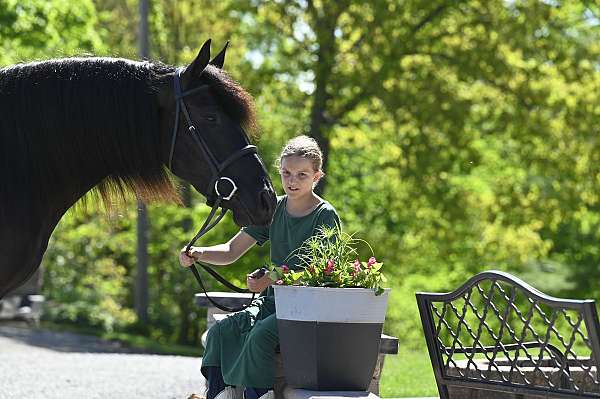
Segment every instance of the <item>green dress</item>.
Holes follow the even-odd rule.
[[[243,311],[234,313],[211,327],[207,335],[206,348],[202,362],[202,370],[206,367],[221,367],[223,380],[227,385],[257,388],[272,388],[274,383],[274,355],[279,342],[273,290],[269,289],[265,295],[256,299],[250,307]],[[250,226],[241,230],[253,237],[259,245],[264,245],[267,241],[271,241],[270,253],[272,262],[277,265],[287,264],[291,269],[300,269],[299,260],[293,253],[306,239],[315,234],[321,225],[334,226],[340,223],[339,217],[331,204],[324,200],[308,215],[301,217],[292,217],[286,210],[287,196],[277,198],[277,206],[270,226],[266,227]]]

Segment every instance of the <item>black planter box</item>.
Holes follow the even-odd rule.
[[[278,324],[280,339],[281,352],[284,359],[284,368],[287,384],[295,388],[318,390],[341,390],[366,391],[371,381],[378,357],[379,345],[383,324],[308,322],[299,321],[279,320]]]
[[[352,391],[367,391],[370,384],[379,354],[379,347],[389,290],[381,296],[375,296],[372,290],[356,289],[342,289],[303,287],[276,287],[276,302],[280,345],[287,385],[292,387],[311,390]]]

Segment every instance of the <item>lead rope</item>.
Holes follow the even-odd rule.
[[[197,263],[199,265],[221,283],[233,291],[240,293],[249,293],[250,291],[246,289],[240,288],[232,284],[213,269],[207,265],[199,261],[195,261],[190,267],[205,296],[213,305],[221,310],[228,312],[235,312],[243,310],[249,307],[255,298],[256,293],[253,292],[249,302],[239,307],[229,307],[219,303],[212,299],[208,294],[196,265]],[[188,256],[193,258],[190,253],[191,248],[196,242],[200,238],[215,226],[225,215],[227,211],[224,207],[214,221],[211,221],[214,217],[219,206],[224,196],[219,195],[208,217],[198,232],[187,245],[185,251]]]

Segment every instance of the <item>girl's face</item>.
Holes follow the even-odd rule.
[[[285,157],[281,160],[280,172],[283,188],[288,197],[295,198],[301,197],[312,192],[314,185],[318,181],[321,176],[321,171],[314,171],[312,162],[310,160],[300,156],[293,155]]]

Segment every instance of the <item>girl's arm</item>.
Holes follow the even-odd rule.
[[[258,242],[248,234],[240,230],[229,242],[223,244],[207,247],[191,247],[190,251],[191,257],[186,254],[185,247],[182,249],[179,257],[181,265],[185,267],[191,266],[196,260],[215,265],[227,265],[233,263],[238,259],[253,246]]]

